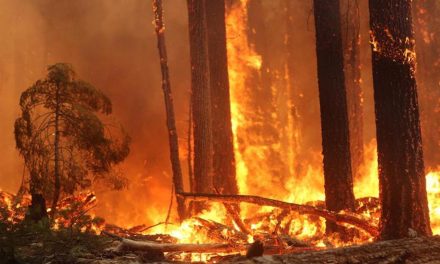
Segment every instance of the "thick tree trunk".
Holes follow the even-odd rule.
[[[195,192],[209,193],[213,192],[212,161],[213,154],[212,151],[212,133],[211,110],[211,93],[209,83],[208,48],[207,37],[207,24],[205,14],[205,0],[188,0],[189,37],[190,41],[191,75],[191,89],[192,113],[194,128],[193,132],[194,146],[194,168]]]
[[[440,11],[440,3],[436,0],[416,0],[413,10],[415,26],[417,61],[417,70],[416,74],[419,90],[419,98],[421,121],[422,134],[424,143],[423,148],[426,168],[438,166],[440,158],[440,153],[438,150],[440,146],[440,120],[438,117],[438,111],[440,104],[439,100],[440,94],[440,19],[438,15]]]
[[[232,194],[236,194],[238,191],[236,179],[234,151],[231,118],[229,85],[226,42],[225,15],[225,0],[208,0],[206,3],[206,15],[208,35],[209,70],[210,74],[212,127],[213,161],[213,181],[214,187],[222,193]]]
[[[381,239],[388,239],[407,237],[410,228],[421,235],[427,235],[431,234],[425,181],[422,145],[417,97],[417,87],[414,75],[415,67],[414,39],[412,25],[411,6],[411,0],[370,0],[370,23],[372,39],[374,95],[375,103],[378,155],[380,194],[382,212],[381,223]]]
[[[60,119],[60,88],[61,90],[60,84],[57,84],[55,101],[56,107],[55,111],[54,130],[54,168],[54,189],[53,200],[50,214],[52,218],[55,216],[56,211],[56,207],[59,199],[60,193],[60,165]]]
[[[353,184],[350,157],[349,128],[347,109],[346,94],[344,78],[343,55],[341,32],[339,0],[314,0],[315,27],[316,29],[316,45],[318,64],[318,78],[321,118],[323,156],[325,184],[325,188],[326,206],[328,210],[338,211],[344,209],[354,210],[354,203]],[[335,230],[335,226],[327,224],[327,231]]]
[[[344,64],[345,82],[347,98],[347,103],[349,126],[351,159],[352,173],[354,177],[360,176],[360,169],[364,161],[363,140],[363,118],[362,91],[360,83],[361,79],[360,50],[360,22],[359,5],[358,1],[346,0],[341,0],[341,10],[342,18],[341,22],[342,30],[342,38],[344,57]]]
[[[177,208],[180,220],[183,221],[186,216],[185,208],[183,199],[178,194],[183,192],[183,180],[179,156],[178,136],[175,121],[173,101],[169,76],[169,71],[167,61],[167,56],[164,31],[162,1],[160,0],[153,0],[153,7],[155,19],[155,29],[157,36],[157,42],[159,53],[162,77],[162,88],[164,93],[164,97],[166,110],[167,124],[169,140],[170,154],[173,176],[173,182],[175,190],[177,202]]]
[[[297,254],[293,254],[265,256],[234,263],[293,263],[307,263],[311,264],[326,263],[331,263],[335,264],[340,263],[356,263],[373,264],[380,263],[384,264],[399,263],[411,263],[415,264],[428,263],[439,263],[440,259],[440,237],[422,237],[407,239],[385,241],[364,245],[318,251],[314,251]]]

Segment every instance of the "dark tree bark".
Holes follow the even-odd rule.
[[[46,206],[46,202],[43,195],[32,192],[31,193],[31,204],[29,205],[28,214],[26,214],[25,219],[26,220],[34,222],[37,222],[43,219],[48,217]]]
[[[378,155],[380,195],[382,212],[381,221],[381,239],[389,239],[406,237],[410,228],[414,230],[421,235],[431,235],[425,180],[422,145],[417,97],[417,87],[414,75],[415,67],[414,41],[411,11],[411,0],[370,0],[370,23],[372,40],[374,95],[375,103]]]
[[[346,86],[349,127],[351,160],[352,171],[353,177],[360,176],[360,169],[364,161],[363,138],[363,116],[362,91],[360,83],[361,79],[360,48],[360,22],[359,5],[358,1],[348,0],[341,0],[342,28],[342,38],[344,57],[345,86]]]
[[[209,83],[208,46],[207,39],[207,24],[205,14],[205,0],[188,0],[189,37],[190,41],[191,77],[191,89],[192,113],[194,129],[193,131],[194,147],[194,168],[195,192],[209,193],[213,192],[212,161],[212,134],[211,111],[211,93]]]
[[[183,192],[183,180],[179,156],[178,136],[175,121],[173,100],[169,76],[169,71],[167,61],[167,56],[164,31],[162,1],[160,0],[153,0],[153,7],[155,19],[155,30],[157,35],[159,55],[162,75],[162,88],[164,93],[164,97],[166,110],[167,124],[169,140],[170,154],[173,176],[173,181],[177,202],[177,208],[180,220],[183,221],[186,216],[184,201],[178,194]]]
[[[421,121],[422,135],[424,143],[424,157],[426,167],[433,167],[437,166],[440,159],[440,153],[438,150],[440,146],[440,120],[438,117],[438,110],[440,105],[440,19],[438,15],[440,11],[440,3],[436,0],[416,0],[413,10],[415,26],[415,31],[417,59],[417,69],[416,76],[419,89],[419,98]]]
[[[326,205],[328,210],[338,211],[344,209],[352,210],[354,206],[353,184],[350,157],[349,130],[346,96],[344,77],[343,52],[341,34],[340,11],[339,0],[314,0],[315,27],[316,29],[316,42],[318,73],[318,78],[321,118],[323,156],[325,185],[325,189]],[[327,226],[327,231],[332,231],[337,227],[328,223]]]
[[[212,127],[213,161],[213,181],[214,187],[222,193],[229,194],[236,194],[238,191],[236,179],[233,139],[231,119],[230,100],[227,59],[225,17],[225,0],[210,0],[206,2],[206,15],[208,34],[209,70],[210,74]]]

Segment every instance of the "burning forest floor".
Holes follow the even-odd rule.
[[[1,263],[141,263],[164,262],[230,262],[251,261],[252,257],[267,256],[285,256],[290,261],[301,256],[314,259],[314,253],[323,254],[340,250],[356,250],[356,247],[345,247],[373,242],[374,238],[378,233],[377,228],[380,211],[378,199],[371,197],[356,200],[356,212],[331,212],[326,210],[323,201],[310,202],[302,205],[274,200],[256,196],[238,195],[218,195],[182,194],[187,202],[203,201],[210,207],[201,213],[185,220],[179,224],[161,222],[152,226],[141,225],[130,228],[124,228],[105,223],[104,219],[94,216],[92,212],[98,201],[93,193],[85,193],[62,200],[59,205],[56,220],[50,224],[46,221],[34,223],[24,220],[27,208],[30,202],[28,195],[14,195],[0,191],[0,255]],[[343,231],[329,236],[325,231],[325,221],[335,222],[344,227]],[[434,248],[440,247],[440,242],[435,237],[426,241],[420,241],[426,238],[415,238],[407,243],[431,243]],[[407,255],[407,249],[391,249],[397,259]],[[378,261],[386,261],[385,256],[390,254],[383,253],[368,257]],[[431,211],[434,232],[436,233],[436,219],[434,215],[438,210],[435,206]],[[284,261],[275,257],[269,261],[276,263]],[[255,262],[268,262],[268,259],[256,258]],[[437,197],[439,192],[429,194]],[[416,237],[412,232],[409,236]],[[396,246],[390,242],[392,247]]]

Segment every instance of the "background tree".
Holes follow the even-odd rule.
[[[345,84],[346,88],[350,138],[351,164],[353,177],[360,177],[360,169],[364,161],[363,124],[363,113],[361,81],[360,45],[360,23],[359,2],[351,0],[340,0],[341,16],[341,29],[344,59],[344,68]]]
[[[440,2],[436,0],[415,0],[413,11],[415,27],[415,31],[417,60],[417,69],[416,76],[417,80],[421,120],[421,126],[424,145],[424,162],[426,167],[436,167],[440,158],[440,153],[438,149],[440,146],[440,121],[438,114],[440,106],[440,18],[438,15],[440,11]]]
[[[207,25],[205,13],[205,0],[187,0],[188,10],[189,30],[190,50],[191,72],[191,95],[194,143],[194,172],[195,186],[194,191],[200,193],[211,193],[213,189],[212,160],[212,132],[211,109],[211,93],[209,83],[208,47],[207,40]]]
[[[48,67],[48,73],[46,78],[38,81],[32,86],[22,93],[20,100],[21,116],[15,121],[15,131],[16,145],[20,153],[24,158],[26,166],[30,173],[30,192],[33,198],[41,196],[52,199],[51,216],[55,214],[58,201],[62,194],[73,194],[76,190],[90,187],[93,180],[104,180],[115,188],[120,189],[125,185],[125,181],[112,167],[125,159],[128,155],[130,138],[125,133],[122,128],[105,125],[101,120],[103,116],[109,115],[112,110],[111,101],[101,92],[88,83],[75,78],[75,74],[71,66],[67,64],[59,63]],[[118,138],[112,137],[118,129],[122,136]]]
[[[381,239],[390,239],[406,237],[410,228],[414,230],[420,235],[431,235],[426,188],[418,105],[416,80],[414,75],[415,69],[414,37],[412,25],[411,0],[391,0],[387,1],[375,0],[369,0],[370,17],[375,108],[376,116],[380,195],[382,213],[381,218]]]
[[[341,32],[340,9],[339,0],[314,0],[314,8],[316,35],[316,42],[318,73],[319,96],[320,102],[322,137],[323,160],[324,166],[325,188],[326,207],[330,210],[337,211],[344,209],[354,209],[354,202],[353,183],[350,159],[349,127],[347,110],[346,91],[344,76],[343,51],[342,44]],[[336,228],[333,224],[327,223],[327,231],[331,231]]]
[[[270,12],[265,7],[263,1],[259,0],[251,0],[247,2],[248,26],[248,34],[249,46],[253,48],[257,54],[261,55],[261,67],[258,71],[254,71],[249,81],[249,87],[253,108],[253,127],[246,133],[251,133],[256,135],[255,146],[266,146],[264,157],[261,162],[266,165],[266,173],[272,176],[272,184],[279,186],[283,186],[284,182],[288,180],[288,167],[285,160],[283,160],[283,150],[274,146],[282,145],[282,131],[280,122],[277,111],[277,99],[273,91],[277,77],[275,75],[277,69],[282,62],[276,60],[278,53],[273,51],[283,51],[282,46],[274,47],[276,37],[283,38],[282,34],[271,35],[267,22]],[[276,10],[277,7],[273,6],[270,10]],[[262,168],[251,168],[251,170],[256,170]]]
[[[225,0],[210,0],[206,2],[206,15],[208,34],[208,50],[211,99],[213,160],[213,186],[223,193],[232,194],[237,194],[238,190],[236,179],[234,151],[231,117],[228,70],[227,61],[226,39],[225,16]]]

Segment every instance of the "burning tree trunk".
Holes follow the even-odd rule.
[[[297,62],[294,57],[293,52],[297,47],[293,40],[295,35],[297,34],[296,29],[296,25],[294,21],[294,11],[295,9],[293,1],[285,1],[284,5],[286,20],[286,34],[285,38],[286,54],[286,58],[287,84],[288,88],[291,125],[291,146],[294,160],[291,162],[295,162],[293,169],[294,175],[301,175],[302,168],[301,163],[297,160],[299,156],[302,145],[302,134],[301,132],[303,128],[303,116],[300,110],[299,106],[301,102],[301,92],[298,86],[296,88],[294,82],[295,74],[294,66]]]
[[[440,21],[438,14],[440,11],[440,5],[438,1],[434,0],[416,0],[414,11],[416,25],[415,29],[417,45],[416,47],[417,55],[417,64],[418,70],[416,74],[419,89],[421,124],[424,143],[424,149],[425,165],[428,167],[437,166],[440,159],[440,153],[438,149],[440,145],[440,119],[437,118],[439,106],[440,88]]]
[[[417,97],[417,87],[414,75],[415,67],[414,38],[413,34],[411,10],[412,6],[410,0],[391,0],[387,1],[375,0],[370,0],[370,22],[372,43],[374,92],[377,134],[380,195],[382,212],[381,223],[381,239],[399,238],[408,236],[409,229],[415,230],[418,234],[425,235],[431,234],[425,181],[423,156]]]
[[[195,191],[209,193],[213,192],[212,165],[212,134],[211,111],[211,93],[209,85],[208,45],[207,42],[207,24],[205,14],[205,0],[188,0],[189,37],[190,41],[191,75],[191,91],[192,113],[194,128],[194,167]]]
[[[347,111],[346,93],[344,79],[343,54],[341,32],[339,0],[314,0],[314,5],[316,36],[316,45],[318,64],[318,79],[321,114],[322,140],[324,163],[325,189],[326,205],[328,210],[338,211],[344,209],[354,209],[354,200],[350,153],[348,116]],[[327,225],[327,230],[331,231],[335,229],[335,225]]]
[[[266,29],[265,18],[265,11],[261,0],[244,1],[247,9],[248,35],[249,44],[261,57],[261,66],[258,71],[254,71],[247,84],[251,92],[249,93],[252,99],[251,106],[253,109],[252,125],[248,132],[254,135],[252,144],[265,152],[260,156],[261,162],[265,165],[258,168],[247,168],[251,170],[263,169],[266,173],[265,177],[271,177],[273,185],[280,186],[284,186],[288,170],[287,166],[282,158],[280,144],[281,142],[279,129],[280,123],[277,117],[277,109],[275,101],[273,89],[274,79],[270,63],[273,56],[269,51],[269,35]],[[252,183],[252,180],[250,185],[254,184],[258,186],[258,182]]]
[[[232,129],[231,119],[229,85],[227,60],[226,41],[225,16],[225,0],[210,0],[206,2],[206,16],[208,32],[209,70],[210,75],[211,99],[213,159],[213,170],[214,180],[213,178],[214,187],[223,193],[236,194],[238,191],[236,180],[234,152]]]
[[[362,94],[362,90],[360,84],[361,76],[360,53],[360,22],[359,5],[358,1],[346,0],[341,0],[342,26],[342,39],[344,55],[344,65],[345,81],[347,97],[347,103],[349,118],[349,124],[351,163],[353,176],[360,176],[360,168],[364,160],[363,141],[363,117]]]
[[[178,137],[175,122],[173,99],[171,90],[167,60],[167,56],[164,33],[165,29],[163,23],[163,17],[162,0],[153,0],[153,5],[155,20],[155,29],[158,41],[158,46],[162,76],[162,88],[164,93],[165,107],[166,107],[167,123],[170,151],[170,155],[172,166],[173,178],[173,182],[176,194],[183,193],[183,180],[179,156],[179,152]],[[177,204],[179,217],[182,222],[186,216],[184,201],[180,196],[177,196]]]

